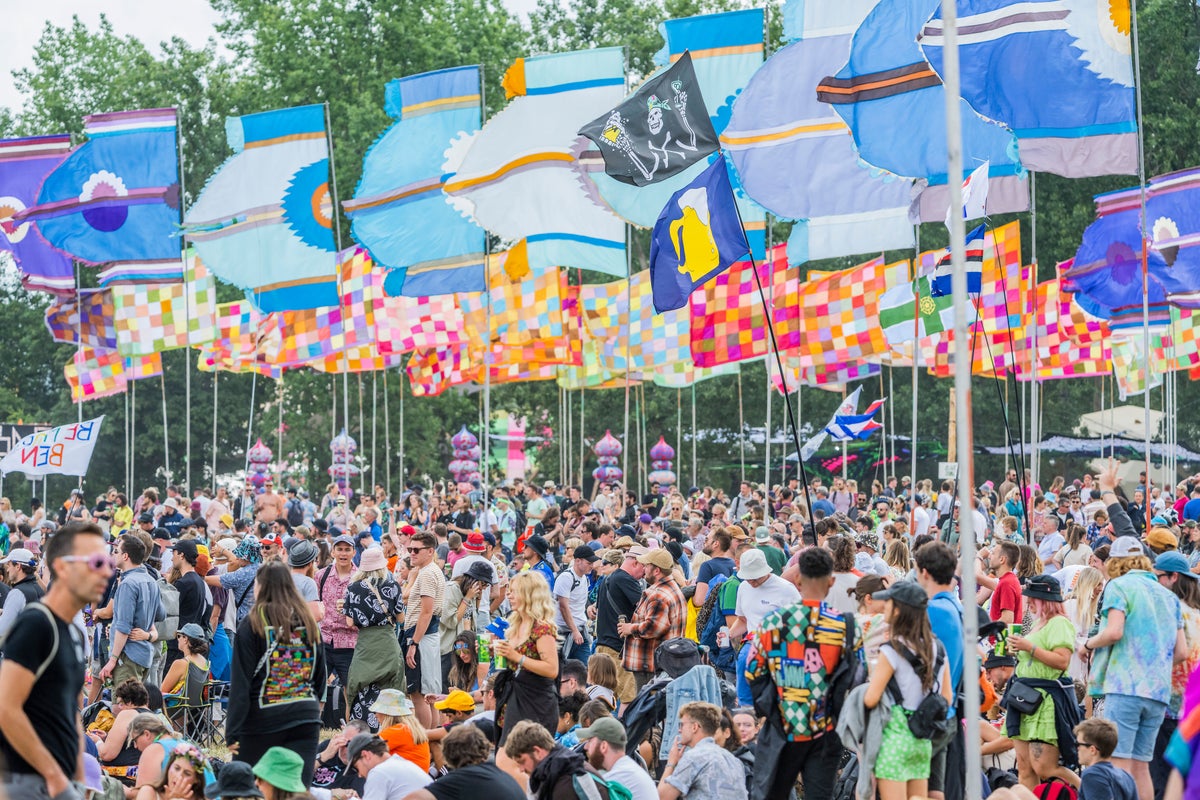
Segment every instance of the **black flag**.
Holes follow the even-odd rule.
[[[636,186],[643,186],[664,180],[685,170],[718,149],[718,141],[701,94],[689,52],[685,51],[673,66],[645,82],[633,96],[611,111],[583,127],[578,133],[596,142],[604,159],[606,174],[619,181]]]

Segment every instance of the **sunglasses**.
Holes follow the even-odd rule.
[[[69,562],[86,563],[91,571],[95,572],[99,572],[107,568],[110,570],[115,569],[115,560],[107,554],[103,553],[97,553],[90,556],[75,555],[62,557],[62,560]]]
[[[430,548],[422,547],[409,547],[407,551],[411,554],[419,553]]]
[[[455,643],[452,648],[456,651],[460,651],[467,650],[469,646],[465,643]]]

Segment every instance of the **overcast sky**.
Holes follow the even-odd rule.
[[[118,34],[136,36],[156,51],[158,43],[178,34],[196,47],[213,35],[218,16],[209,6],[209,0],[74,0],[39,0],[29,3],[7,2],[3,20],[5,46],[0,48],[0,106],[19,107],[21,98],[12,82],[12,70],[30,66],[34,47],[46,22],[61,26],[69,25],[72,15],[78,15],[91,29],[97,26],[101,11],[106,14]],[[536,0],[505,0],[505,5],[523,14],[536,6]]]

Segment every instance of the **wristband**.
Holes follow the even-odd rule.
[[[1093,652],[1093,647],[1090,646],[1089,643],[1090,640],[1086,640],[1083,644],[1084,649],[1088,651],[1089,652]]]

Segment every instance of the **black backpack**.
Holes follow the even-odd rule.
[[[293,529],[304,525],[304,512],[300,500],[293,500],[288,503],[286,518],[289,526]]]
[[[924,740],[932,739],[948,731],[950,724],[948,717],[950,705],[939,691],[931,689],[921,701],[916,710],[909,716],[908,725],[910,731],[916,738]],[[893,640],[889,645],[898,653],[918,672],[924,664],[918,656],[898,641]],[[936,654],[934,667],[935,677],[940,673],[945,662],[945,652],[940,642],[935,642]],[[898,707],[902,701],[898,684],[894,676],[889,681],[887,689]]]
[[[854,646],[857,630],[854,614],[848,612],[841,615],[845,621],[844,643],[842,656],[829,679],[829,687],[827,691],[827,700],[828,716],[835,720],[839,719],[841,710],[850,691],[867,680],[867,669]]]

